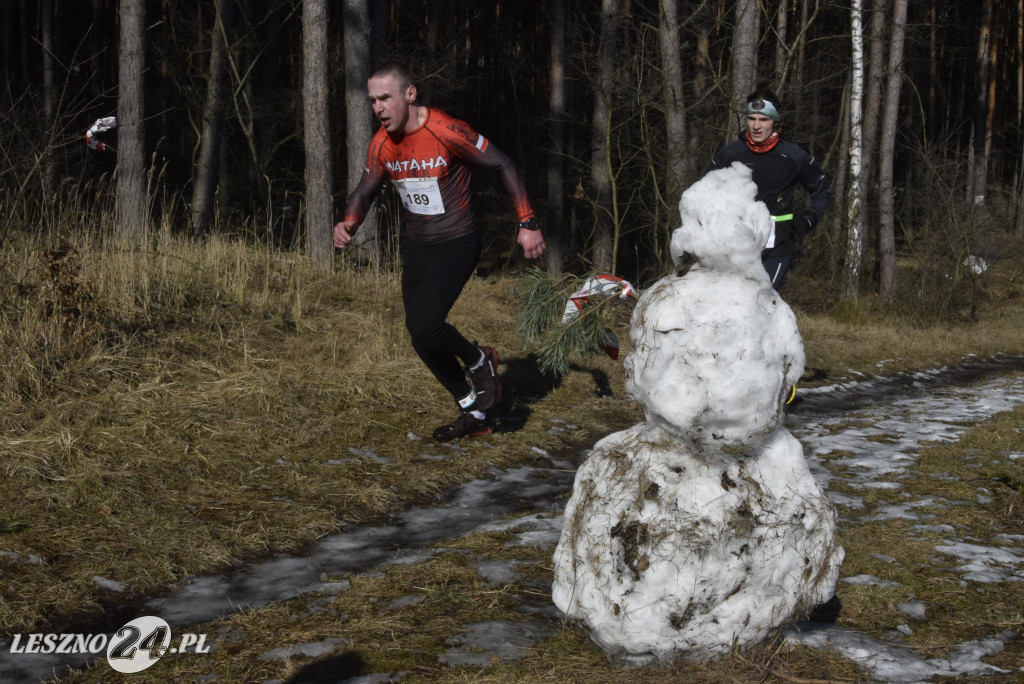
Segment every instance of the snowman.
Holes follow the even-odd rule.
[[[793,312],[773,289],[759,258],[772,226],[766,205],[754,200],[756,188],[748,168],[738,164],[712,172],[684,192],[679,205],[683,225],[672,233],[671,251],[678,267],[688,256],[697,262],[685,272],[680,268],[645,291],[633,312],[630,332],[633,350],[625,361],[627,392],[643,405],[646,421],[600,440],[578,472],[554,559],[553,600],[559,609],[582,626],[613,662],[628,666],[659,664],[680,658],[705,662],[728,654],[733,647],[754,645],[833,596],[844,552],[836,541],[837,519],[833,505],[817,485],[805,461],[801,444],[784,429],[785,401],[804,369],[803,345]]]

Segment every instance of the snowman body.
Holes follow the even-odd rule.
[[[628,393],[643,405],[646,421],[600,440],[579,470],[555,557],[554,602],[568,617],[576,619],[613,660],[630,666],[677,659],[702,660],[727,655],[734,646],[754,644],[773,634],[779,626],[832,597],[844,553],[836,541],[835,508],[816,483],[804,459],[802,445],[784,429],[785,400],[804,370],[804,349],[793,312],[772,288],[759,257],[772,225],[746,167],[736,164],[709,174],[684,192],[679,205],[683,225],[672,234],[672,252],[677,261],[690,254],[698,260],[688,271],[665,277],[642,294],[631,320],[632,350],[625,361]]]

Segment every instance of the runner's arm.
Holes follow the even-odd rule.
[[[809,194],[810,198],[807,206],[803,214],[803,220],[797,223],[796,230],[802,237],[810,232],[820,222],[831,202],[832,196],[830,179],[813,156],[809,156],[808,162],[804,166],[800,178],[800,183]]]
[[[531,259],[540,257],[546,249],[546,244],[537,224],[534,211],[529,201],[524,184],[511,158],[464,122],[454,119],[447,128],[449,134],[448,145],[461,158],[473,167],[497,171],[513,203],[520,227],[517,236],[517,241],[523,247],[525,256]]]
[[[495,168],[500,172],[503,182],[514,204],[519,222],[517,241],[523,248],[525,256],[529,259],[540,258],[546,249],[545,241],[530,204],[522,180],[510,158],[493,145],[488,145],[484,152],[484,156],[492,155],[496,162]]]
[[[386,179],[385,169],[376,158],[373,148],[368,153],[367,164],[357,186],[348,199],[343,220],[336,224],[334,228],[334,242],[336,247],[343,249],[348,246],[356,230],[365,218],[374,198]]]

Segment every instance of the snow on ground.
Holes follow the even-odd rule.
[[[883,403],[847,414],[816,417],[791,416],[789,430],[803,442],[810,467],[824,488],[836,477],[830,468],[842,473],[845,481],[855,489],[901,489],[900,479],[915,465],[917,451],[929,444],[957,441],[975,423],[1024,403],[1024,376],[989,381],[972,388],[949,390]],[[981,662],[982,657],[998,653],[1015,634],[1007,629],[964,643],[944,658],[924,659],[897,644],[880,642],[864,634],[832,625],[790,629],[787,638],[790,642],[835,650],[859,664],[876,681],[908,683],[927,682],[934,677],[1005,672]],[[866,514],[859,499],[845,496],[832,496],[842,515],[841,526],[880,520],[920,520],[918,529],[948,535],[936,544],[936,551],[955,558],[962,582],[993,583],[1024,580],[1024,535],[1003,535],[998,539],[1007,546],[985,546],[957,539],[951,526],[930,526],[920,509],[949,506],[953,503],[930,497],[908,500],[898,505],[877,506],[874,513]],[[804,391],[805,396],[843,390],[840,386]],[[841,579],[850,583],[869,583],[877,578],[858,576]],[[912,618],[921,609],[910,604],[905,611]]]
[[[787,429],[803,442],[809,466],[824,488],[837,477],[828,468],[840,466],[845,476],[854,471],[854,483],[866,490],[881,484],[900,488],[899,478],[916,464],[915,451],[932,442],[958,440],[972,424],[1024,403],[1024,376],[986,381],[969,389],[947,388],[911,398],[878,390],[886,381],[862,380],[856,389],[847,384],[800,391],[806,399],[802,408],[787,417]],[[959,674],[977,675],[994,672],[981,658],[1000,651],[1011,636],[1005,631],[979,635],[940,658],[924,659],[896,643],[880,641],[862,633],[831,625],[803,624],[789,632],[786,639],[818,649],[832,649],[857,662],[873,681],[911,684]],[[316,549],[323,557],[307,558],[310,568],[294,577],[294,567],[271,561],[270,567],[230,586],[237,610],[263,604],[289,584],[291,597],[311,590],[309,611],[314,614],[325,599],[351,588],[347,581],[317,585],[326,556],[344,556],[352,572],[373,572],[383,564],[410,557],[409,547],[437,542],[437,537],[415,539],[420,526],[415,524],[403,543],[401,529],[350,530],[338,536],[358,543],[325,542],[335,550]],[[433,519],[436,527],[452,526],[456,534],[503,529],[513,534],[508,543],[554,548],[563,525],[560,515],[536,514],[508,521],[486,503],[507,495],[498,489],[504,476],[510,491],[524,488],[537,495],[532,510],[552,511],[557,498],[571,483],[571,477],[544,493],[541,481],[551,485],[551,478],[532,479],[520,468],[506,474],[468,484],[440,506]],[[947,529],[935,548],[954,555],[964,581],[998,582],[1024,580],[1024,534],[999,535],[995,540],[1000,546],[980,546],[955,537],[955,529]],[[918,519],[921,525],[931,524],[918,510],[945,503],[928,496],[867,514],[857,496],[829,494],[841,512],[841,527],[870,519]],[[10,644],[0,640],[0,681],[9,684],[38,682],[41,675],[69,664],[56,656],[17,657],[9,653]],[[447,657],[458,657],[471,641],[476,652],[496,652],[503,644],[487,640],[490,633],[500,642],[501,630],[466,627]],[[501,585],[523,573],[519,561],[479,563],[478,570],[484,579]],[[847,411],[816,409],[828,401],[832,406],[847,403],[852,389],[877,397],[871,406]],[[911,622],[923,618],[923,605],[909,600],[899,608]],[[550,603],[522,606],[523,613],[547,618],[554,610]],[[402,673],[381,674],[363,678],[364,683],[401,680]],[[399,529],[425,513],[418,509],[401,518]],[[222,644],[245,636],[232,633],[219,634],[214,641]],[[186,594],[177,599],[195,609],[201,600]],[[173,593],[161,598],[164,608],[173,610],[176,597]],[[868,575],[840,579],[849,582],[881,581]],[[399,549],[389,556],[378,553],[381,545]],[[181,606],[177,610],[191,619],[199,614]],[[558,463],[552,474],[572,468],[568,463]],[[823,458],[835,450],[846,450],[848,454]],[[1024,458],[1024,453],[1007,453],[1008,458]],[[246,596],[260,583],[266,589]],[[345,570],[335,568],[325,574],[344,574]],[[871,437],[889,437],[889,441],[872,441]],[[874,557],[892,560],[883,552]],[[203,581],[228,580],[224,576]],[[986,579],[976,579],[982,569]]]

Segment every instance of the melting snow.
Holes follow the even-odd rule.
[[[311,550],[296,576],[296,566],[271,560],[263,572],[251,567],[229,576],[191,579],[208,585],[218,598],[230,593],[231,600],[209,604],[209,596],[192,594],[187,583],[150,604],[144,611],[163,616],[178,614],[185,625],[268,602],[273,594],[290,598],[307,591],[335,594],[351,589],[348,582],[320,583],[320,576],[369,571],[398,557],[394,549],[414,547],[440,539],[486,529],[505,530],[511,534],[510,545],[546,529],[542,545],[551,545],[563,523],[559,515],[535,515],[496,522],[509,510],[553,510],[573,480],[570,465],[562,463],[550,471],[512,470],[490,479],[469,483],[437,506],[423,527],[414,523],[421,509],[397,516],[392,526],[344,531]],[[1024,403],[1024,376],[986,381],[972,388],[929,391],[901,386],[897,392],[884,380],[801,390],[805,400],[787,419],[787,429],[802,441],[813,473],[823,485],[834,479],[830,467],[845,475],[851,473],[845,456],[833,452],[847,448],[863,466],[891,481],[908,472],[917,450],[929,444],[961,437],[971,424]],[[902,646],[837,626],[803,623],[786,632],[789,642],[838,651],[858,663],[873,681],[903,683],[930,682],[933,678],[996,673],[1000,670],[981,662],[983,658],[998,653],[1014,635],[1009,630],[988,634],[960,645],[941,658],[925,659]],[[938,561],[958,568],[964,582],[1024,581],[1024,534],[1001,534],[993,539],[999,546],[975,545],[944,532],[935,542]],[[9,684],[30,684],[70,665],[81,668],[86,661],[58,655],[11,655],[9,641],[0,640],[0,681]],[[856,419],[860,426],[848,428],[864,435],[873,433],[863,427],[877,416],[888,416],[887,427],[910,456],[893,469],[891,443],[847,439],[846,430]],[[920,508],[955,504],[925,496],[885,512],[893,519],[922,519]],[[857,497],[828,493],[844,515],[841,527],[859,522],[863,507]],[[479,569],[485,578],[511,578],[523,567],[511,560],[503,571],[499,562],[488,562]],[[898,607],[912,621],[927,620],[923,602],[910,600]],[[859,402],[851,397],[859,392],[872,399],[868,407],[844,411],[840,407]],[[352,682],[399,681],[401,673],[355,678]],[[551,604],[520,607],[523,613],[550,615]],[[230,631],[217,635],[215,643],[224,644],[241,637]],[[0,551],[0,562],[20,562],[9,552]],[[537,497],[521,501],[516,493],[521,487]],[[942,372],[916,374],[926,384]],[[924,396],[909,399],[902,395],[915,390]],[[894,558],[878,552],[878,560],[896,562]],[[856,482],[870,483],[861,473]],[[984,579],[975,579],[974,572],[984,573]],[[1024,457],[1019,451],[1007,456]]]

